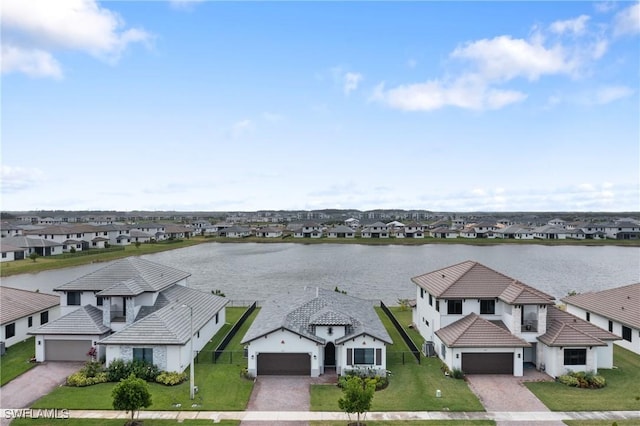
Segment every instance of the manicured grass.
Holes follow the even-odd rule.
[[[177,386],[166,386],[155,383],[149,383],[150,390],[152,395],[152,406],[148,407],[149,410],[199,410],[222,411],[241,411],[246,408],[253,386],[253,381],[242,378],[239,373],[246,367],[246,360],[241,355],[233,358],[233,362],[220,362],[216,364],[210,363],[211,352],[201,352],[201,361],[195,364],[195,384],[199,389],[194,402],[189,399],[189,380]],[[69,409],[112,409],[112,401],[111,392],[116,383],[104,383],[85,388],[80,388],[63,386],[58,388],[32,405],[36,408],[61,407]],[[241,349],[239,342],[246,330],[257,314],[256,310],[230,343],[229,350],[236,350]],[[207,346],[215,347],[231,326],[226,323]],[[232,319],[236,321],[241,315],[245,308],[229,308],[227,322]],[[223,353],[221,360],[229,360]],[[192,407],[193,402],[197,403],[197,407]]]
[[[69,419],[16,419],[12,421],[11,426],[101,426],[123,426],[125,419],[87,419],[71,418]],[[210,420],[203,419],[195,420],[186,419],[180,423],[175,420],[145,419],[143,421],[144,426],[166,426],[182,424],[189,426],[209,426],[214,423]],[[236,426],[240,424],[240,421],[232,420],[223,420],[215,425],[228,426]]]
[[[456,380],[444,376],[440,369],[440,359],[423,357],[420,365],[409,352],[406,345],[387,317],[378,309],[379,315],[394,342],[391,346],[387,347],[387,369],[391,371],[390,383],[386,389],[376,392],[373,399],[371,411],[485,411],[482,405],[463,380]],[[316,411],[340,411],[337,400],[342,396],[341,389],[334,385],[311,385],[311,410]],[[441,389],[442,397],[436,398],[436,392]],[[403,366],[400,351],[405,351]]]
[[[0,357],[0,386],[3,386],[7,383],[35,366],[37,364],[29,362],[30,358],[34,355],[35,347],[35,337],[30,337],[24,341],[13,345],[6,349],[6,353]]]
[[[64,258],[54,256],[38,257],[35,263],[29,258],[21,260],[8,262],[3,262],[0,269],[0,276],[3,277],[25,273],[33,273],[53,269],[58,269],[88,264],[98,262],[106,262],[126,257],[149,254],[191,246],[207,241],[202,237],[192,237],[194,238],[174,241],[165,241],[154,243],[147,243],[141,244],[138,248],[133,245],[125,246],[125,250],[108,252],[103,252],[98,249],[91,250],[93,254]]]
[[[527,387],[550,409],[554,411],[592,411],[611,410],[615,411],[640,410],[640,356],[614,344],[614,369],[602,369],[598,371],[606,380],[607,386],[601,389],[582,389],[569,387],[555,382],[538,382],[526,383]]]

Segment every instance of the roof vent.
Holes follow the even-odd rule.
[[[445,278],[445,274],[442,274],[442,278]]]

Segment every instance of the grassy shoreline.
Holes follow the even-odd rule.
[[[427,237],[423,239],[364,239],[360,238],[348,239],[333,239],[325,237],[317,239],[287,237],[283,238],[270,238],[250,237],[238,239],[221,237],[194,237],[189,239],[142,244],[138,247],[131,245],[120,251],[104,252],[97,250],[92,254],[85,254],[74,257],[58,258],[54,256],[37,258],[36,263],[29,259],[7,262],[3,262],[0,266],[0,277],[6,277],[14,275],[39,272],[47,270],[58,269],[115,260],[131,256],[137,256],[188,247],[204,243],[222,243],[227,244],[258,243],[271,244],[276,243],[313,244],[355,244],[379,246],[395,245],[414,246],[437,244],[458,244],[480,246],[493,246],[506,244],[527,245],[563,246],[605,246],[640,247],[640,240],[547,240],[464,239],[466,238],[444,239]]]

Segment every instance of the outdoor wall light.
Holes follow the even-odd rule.
[[[456,358],[459,359],[459,354],[456,354]]]
[[[281,340],[281,344],[285,344],[285,341],[283,340]]]
[[[41,345],[41,341],[39,339],[38,344],[39,345]]]
[[[521,354],[519,352],[517,355],[518,358],[521,358]]]
[[[254,355],[252,353],[251,358],[252,359],[254,359]]]
[[[314,354],[313,357],[314,360],[317,359],[317,355]]]

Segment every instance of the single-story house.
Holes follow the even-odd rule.
[[[59,302],[59,297],[54,295],[1,286],[0,289],[0,341],[4,343],[5,347],[9,347],[30,337],[27,333],[36,327],[46,324],[50,321],[57,319],[60,315]]]
[[[26,258],[27,249],[4,243],[0,245],[1,258],[0,262],[12,261],[17,260],[21,260]]]
[[[619,287],[595,292],[591,292],[569,296],[562,299],[566,306],[567,311],[601,328],[623,337],[615,343],[640,355],[640,283]]]
[[[316,377],[330,370],[341,374],[348,370],[361,368],[371,370],[380,375],[386,374],[386,346],[393,343],[384,326],[375,311],[372,302],[360,299],[331,290],[304,287],[305,288],[278,295],[266,301],[249,329],[241,341],[247,348],[249,375],[303,375]]]
[[[328,238],[355,238],[355,231],[351,228],[347,226],[341,225],[328,228],[327,233]]]

